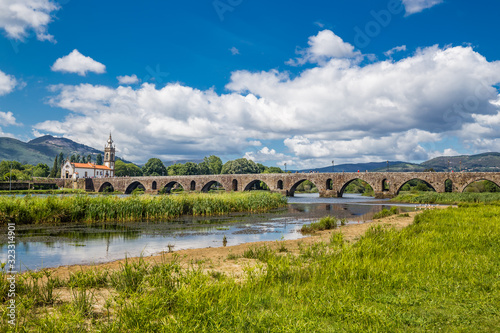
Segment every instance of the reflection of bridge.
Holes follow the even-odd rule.
[[[219,183],[227,191],[244,191],[253,189],[257,183],[264,182],[272,192],[278,192],[289,196],[293,196],[297,188],[303,181],[308,180],[315,184],[321,196],[326,197],[341,197],[348,184],[356,179],[363,180],[371,186],[375,193],[390,196],[396,195],[404,184],[411,180],[416,179],[422,180],[439,192],[445,192],[445,182],[450,179],[453,192],[463,192],[466,187],[474,181],[483,180],[489,180],[500,185],[500,173],[486,172],[458,172],[454,173],[442,172],[359,172],[357,173],[298,173],[276,174],[249,174],[215,175],[176,176],[99,178],[79,180],[77,187],[92,191],[101,192],[107,187],[111,187],[116,191],[130,193],[137,188],[144,188],[147,193],[156,193],[164,188],[168,192],[176,186],[180,185],[187,191],[208,192],[212,185]]]

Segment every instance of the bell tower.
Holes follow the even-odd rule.
[[[104,165],[108,167],[114,171],[115,161],[115,146],[113,146],[113,141],[110,132],[109,140],[108,138],[107,144],[104,149]]]

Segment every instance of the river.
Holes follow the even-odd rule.
[[[317,194],[301,194],[289,199],[288,207],[269,212],[256,214],[244,213],[213,217],[182,217],[173,221],[163,222],[111,223],[99,224],[91,226],[83,224],[66,224],[53,226],[41,225],[16,226],[16,263],[18,271],[33,270],[48,267],[55,267],[65,265],[102,263],[130,257],[154,255],[163,251],[223,246],[223,238],[226,237],[228,246],[251,242],[297,239],[308,236],[300,234],[301,226],[315,221],[324,216],[330,215],[340,218],[346,218],[349,223],[362,223],[371,219],[375,213],[394,204],[387,201],[352,194],[348,194],[341,198],[319,198]],[[7,262],[7,238],[2,236],[0,246],[0,262]],[[402,205],[404,210],[414,209],[412,205]],[[6,228],[2,228],[2,235],[7,235]]]

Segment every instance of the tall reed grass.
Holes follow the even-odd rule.
[[[286,198],[277,193],[259,192],[244,192],[246,193],[200,194],[187,194],[167,196],[132,196],[124,198],[113,196],[88,196],[84,195],[61,197],[50,196],[46,197],[0,197],[0,225],[12,222],[20,224],[75,222],[135,221],[149,220],[170,219],[186,214],[197,215],[216,215],[234,212],[256,212],[285,206],[287,202]]]
[[[403,192],[390,201],[399,202],[427,204],[456,204],[465,202],[474,203],[481,203],[500,202],[500,193],[473,193],[469,192],[459,193],[454,192],[448,193],[424,192],[410,193],[412,192]]]

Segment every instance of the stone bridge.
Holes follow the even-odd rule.
[[[271,174],[237,174],[181,176],[135,177],[126,177],[79,179],[78,184],[74,184],[73,188],[83,188],[89,191],[101,192],[107,187],[111,187],[115,190],[128,194],[137,188],[143,188],[146,193],[157,193],[164,189],[168,192],[180,185],[186,191],[208,192],[212,185],[219,183],[227,192],[234,191],[247,191],[253,189],[261,182],[265,183],[272,192],[278,192],[288,196],[293,196],[298,186],[306,180],[310,181],[315,184],[321,197],[342,197],[347,185],[357,179],[363,180],[371,186],[377,195],[386,196],[396,196],[403,185],[409,181],[415,179],[422,180],[438,192],[445,192],[445,182],[450,179],[453,192],[463,192],[468,185],[478,180],[489,180],[500,186],[500,173],[488,172],[358,172],[356,173],[293,173]]]

